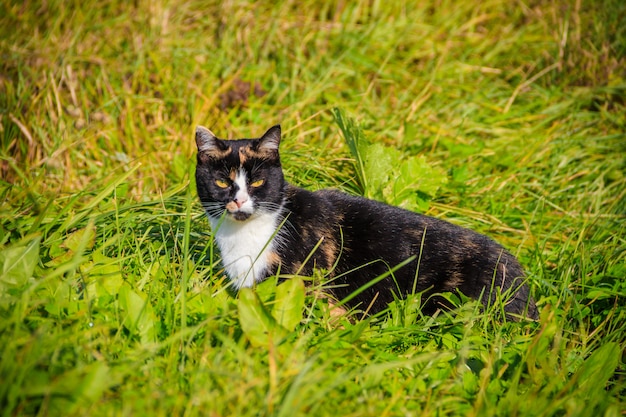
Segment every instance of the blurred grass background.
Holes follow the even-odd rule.
[[[527,1],[366,1],[80,2],[54,1],[0,3],[0,173],[2,266],[0,344],[2,354],[0,402],[3,415],[93,414],[214,415],[386,415],[623,415],[626,277],[625,213],[626,5],[621,0]],[[241,327],[235,299],[224,292],[223,277],[193,185],[195,125],[206,125],[221,137],[255,137],[277,122],[283,126],[282,157],[288,180],[311,189],[332,187],[363,194],[354,162],[331,110],[335,107],[356,120],[367,140],[397,149],[404,158],[420,156],[447,180],[426,199],[425,212],[492,235],[520,257],[542,310],[542,321],[533,327],[496,323],[470,306],[455,316],[424,318],[398,310],[385,320],[333,323],[323,302],[310,295],[305,320],[278,346],[256,346]]]

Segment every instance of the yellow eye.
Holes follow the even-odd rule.
[[[255,181],[250,184],[253,187],[259,187],[263,185],[264,184],[264,180],[262,179]]]
[[[216,181],[215,179],[215,183],[218,187],[223,188],[228,188],[229,186],[229,185],[226,181],[217,179]]]

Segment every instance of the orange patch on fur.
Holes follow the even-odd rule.
[[[269,159],[275,157],[275,153],[270,152],[261,150],[257,151],[253,150],[250,146],[245,146],[240,148],[239,147],[239,152],[240,164],[242,165],[248,160],[252,158]]]
[[[232,213],[237,211],[238,209],[238,207],[236,203],[232,201],[228,203],[227,202],[226,206],[225,206],[228,211]]]
[[[228,148],[224,150],[217,150],[213,149],[209,151],[206,151],[206,154],[210,157],[214,159],[222,159],[231,154],[232,152],[232,148]]]
[[[281,260],[281,259],[277,253],[275,252],[270,252],[268,255],[268,263],[273,266],[280,264]]]
[[[248,147],[243,147],[239,149],[239,153],[240,163],[242,166],[248,158],[253,155],[252,154],[251,149]]]
[[[461,273],[457,272],[453,272],[448,278],[448,280],[445,284],[444,287],[445,291],[451,291],[459,287],[463,284],[463,277]]]
[[[324,254],[326,262],[325,269],[331,269],[336,261],[338,251],[338,247],[335,241],[331,238],[327,238],[322,245],[321,249]]]

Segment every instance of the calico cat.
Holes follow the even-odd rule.
[[[431,314],[441,306],[442,299],[431,295],[447,291],[459,291],[488,305],[504,294],[506,314],[513,318],[520,317],[537,318],[537,309],[525,283],[523,270],[514,256],[486,236],[444,221],[367,199],[332,190],[308,191],[285,182],[279,155],[281,132],[280,126],[271,127],[260,139],[221,140],[208,129],[198,126],[196,131],[197,157],[196,178],[198,195],[209,219],[227,275],[235,288],[250,287],[274,274],[311,275],[314,267],[328,270],[332,278],[330,292],[339,301],[362,287],[366,288],[346,305],[373,313],[384,310],[390,302],[412,293],[423,292],[425,313]]]

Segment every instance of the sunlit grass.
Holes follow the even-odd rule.
[[[625,32],[619,20],[625,9],[621,1],[512,3],[503,1],[467,2],[446,0],[427,2],[199,2],[147,3],[50,1],[39,4],[0,5],[0,264],[0,409],[3,415],[590,415],[624,414],[626,326],[626,207]],[[307,291],[303,306],[287,302],[271,281],[239,299],[228,290],[208,224],[195,195],[193,131],[200,123],[223,137],[253,137],[277,122],[283,127],[282,162],[289,181],[310,189],[332,187],[359,194],[369,193],[333,109],[354,120],[368,142],[382,145],[398,167],[413,160],[436,181],[407,200],[382,191],[380,197],[491,235],[517,255],[526,269],[542,315],[538,323],[501,323],[473,302],[459,302],[459,311],[430,317],[420,314],[418,298],[394,304],[386,317],[335,317],[318,291]],[[273,313],[295,307],[286,320]],[[383,176],[376,181],[384,188],[394,179]],[[324,278],[321,272],[312,279],[314,288]]]

